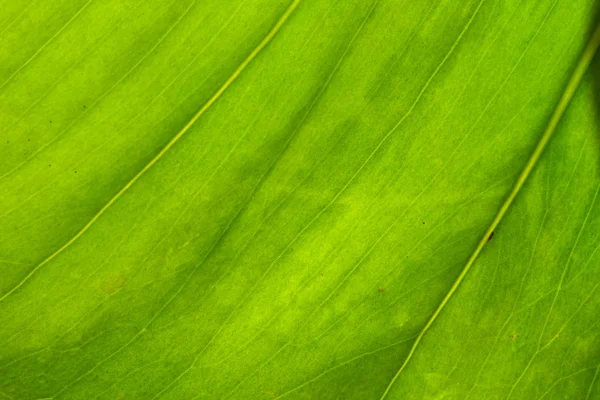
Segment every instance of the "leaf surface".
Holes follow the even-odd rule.
[[[185,0],[85,0],[27,1],[7,0],[0,13],[0,398],[23,399],[590,399],[600,398],[600,129],[598,107],[598,59],[591,60],[600,38],[593,19],[598,6],[594,0],[469,0],[465,1],[349,0]]]

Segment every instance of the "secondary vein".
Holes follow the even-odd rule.
[[[500,223],[533,170],[554,133],[571,100],[600,45],[600,25],[598,25],[581,56],[573,73],[560,99],[544,132],[507,198],[485,233],[463,269],[446,295],[418,335],[403,363],[388,385],[380,400],[384,400],[388,395],[394,384],[413,356],[422,339],[463,281],[491,235]]]
[[[16,285],[6,293],[0,297],[0,303],[21,287],[41,268],[61,253],[80,238],[106,211],[150,169],[181,139],[205,112],[213,105],[254,59],[272,40],[300,3],[302,0],[294,0],[277,22],[259,44],[246,58],[237,68],[227,80],[210,98],[189,121],[165,146],[151,161],[147,164],[118,192],[97,212],[87,224],[76,233],[73,237],[57,250],[41,262],[34,268]]]

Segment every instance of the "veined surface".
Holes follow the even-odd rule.
[[[111,399],[381,399],[488,399],[594,399],[600,397],[600,206],[600,135],[598,105],[598,60],[593,62],[532,174],[455,292],[450,290],[516,182],[543,133],[594,29],[597,3],[592,0],[342,1],[301,0],[187,1],[94,0],[8,1],[0,11],[0,398]],[[453,293],[424,334],[420,335],[448,293]]]

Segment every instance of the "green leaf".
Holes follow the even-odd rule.
[[[0,399],[600,399],[600,174],[599,61],[593,58],[600,41],[595,0],[367,0],[159,0],[4,0],[0,14]]]

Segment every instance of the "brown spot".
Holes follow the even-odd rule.
[[[488,239],[488,243],[494,236],[494,232],[492,231],[489,236]]]
[[[102,283],[101,287],[100,288],[105,294],[110,295],[122,288],[126,281],[126,277],[122,275],[118,275],[118,276],[113,277]]]
[[[378,291],[380,293],[384,292],[384,289],[383,288],[379,288]]]

